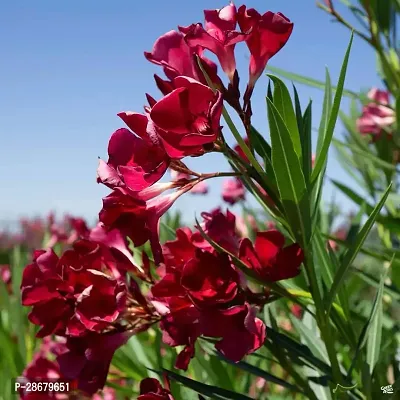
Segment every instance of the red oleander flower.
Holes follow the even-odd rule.
[[[211,307],[199,309],[186,300],[182,300],[169,303],[169,311],[163,318],[160,326],[163,331],[163,342],[171,346],[185,346],[177,358],[175,366],[180,369],[186,370],[190,361],[194,356],[196,339],[202,335],[221,339],[214,347],[232,361],[240,361],[244,356],[257,350],[264,343],[266,335],[265,326],[261,320],[255,317],[255,310],[246,303],[227,308]]]
[[[230,178],[232,179],[227,179],[223,182],[222,195],[223,200],[228,203],[232,205],[236,204],[238,202],[245,200],[245,187],[240,179],[236,178]]]
[[[227,309],[219,310],[206,315],[202,322],[204,329],[203,335],[207,336],[220,337],[222,338],[215,346],[224,356],[233,361],[238,362],[245,356],[254,352],[262,346],[266,337],[266,328],[263,322],[258,318],[256,318],[255,309],[246,303],[245,304],[231,307]]]
[[[250,52],[249,80],[248,89],[250,94],[256,82],[263,72],[268,62],[287,42],[293,30],[293,23],[282,14],[269,11],[262,15],[258,13],[255,9],[247,9],[244,5],[239,8],[237,17],[239,25],[242,31],[248,34],[246,42]]]
[[[121,187],[116,187],[109,195],[103,198],[103,207],[99,214],[99,219],[101,223],[103,223],[107,230],[116,229],[120,230],[122,234],[129,237],[134,242],[135,246],[139,246],[145,243],[149,239],[150,233],[149,229],[146,224],[146,202],[132,194],[128,189]]]
[[[218,304],[230,303],[236,296],[238,292],[239,282],[239,276],[235,269],[231,266],[230,260],[226,254],[215,254],[198,250],[197,249],[195,257],[187,261],[182,270],[180,283],[193,303],[200,307],[214,306]]]
[[[236,70],[236,65],[234,53],[234,49],[236,44],[246,39],[246,34],[235,31],[237,22],[237,10],[233,3],[221,9],[207,10],[204,11],[205,21],[205,29],[200,23],[191,25],[184,30],[185,36],[185,41],[192,47],[198,46],[207,49],[216,55],[224,71],[233,83]]]
[[[391,125],[395,122],[395,113],[389,106],[389,93],[385,91],[374,88],[368,93],[368,97],[373,101],[363,107],[363,111],[361,116],[357,121],[357,128],[360,133],[365,134],[370,134],[374,135],[376,140],[380,137],[383,130]]]
[[[161,246],[159,242],[159,221],[161,217],[174,203],[179,197],[190,189],[189,187],[183,187],[170,194],[157,196],[167,188],[176,187],[175,183],[160,183],[161,187],[160,191],[155,185],[139,193],[130,192],[127,188],[120,187],[116,187],[111,194],[103,198],[103,207],[99,214],[99,219],[107,230],[118,229],[132,240],[135,246],[140,246],[149,240],[155,261],[157,265],[162,262],[162,255]],[[142,197],[148,201],[142,200]]]
[[[222,111],[222,94],[218,91],[215,93],[208,87],[193,79],[188,77],[181,76],[174,79],[174,90],[156,103],[151,109],[150,113],[150,117],[153,123],[148,129],[155,132],[161,139],[167,153],[172,158],[179,159],[186,156],[192,156],[199,155],[204,153],[204,145],[212,144],[218,137],[220,133],[220,119]]]
[[[67,222],[71,229],[67,242],[71,244],[80,238],[85,238],[89,235],[90,231],[85,220],[82,218],[77,218],[70,216],[66,216]]]
[[[124,282],[118,282],[113,278],[99,271],[94,270],[90,270],[90,275],[88,276],[90,280],[90,285],[85,288],[79,295],[76,300],[75,317],[83,324],[86,329],[99,332],[106,328],[116,321],[120,314],[126,308],[126,290]]]
[[[162,386],[156,379],[152,378],[144,378],[140,383],[140,394],[137,400],[174,400],[172,396],[169,388],[165,389]]]
[[[300,272],[300,266],[304,257],[303,252],[297,243],[284,247],[285,239],[281,232],[275,230],[263,232],[257,232],[254,248],[249,239],[243,239],[240,245],[239,257],[248,267],[256,272],[260,278],[268,282],[273,282],[285,279],[289,279],[297,276]]]
[[[78,389],[89,395],[92,395],[104,387],[111,361],[116,350],[127,342],[133,333],[128,331],[115,333],[99,334],[91,332],[82,337],[76,338],[68,338],[65,351],[56,358],[59,365],[61,374],[67,379],[76,381]]]
[[[236,216],[228,210],[227,211],[225,216],[219,208],[209,213],[204,212],[201,214],[204,220],[202,228],[208,236],[222,247],[233,254],[237,254],[239,249],[239,238],[236,232]],[[212,246],[203,237],[200,232],[194,232],[191,239],[196,247],[210,251],[212,251]]]
[[[33,306],[28,318],[33,323],[42,327],[36,336],[42,337],[52,334],[62,335],[67,334],[77,336],[82,335],[87,330],[100,331],[116,321],[121,311],[125,310],[125,284],[98,270],[87,268],[99,266],[95,259],[91,265],[87,265],[88,258],[79,254],[79,241],[78,246],[71,250],[66,251],[60,259],[52,250],[35,252],[33,263],[27,266],[24,271],[21,286],[22,304],[26,306]]]
[[[125,185],[132,191],[137,192],[147,188],[161,179],[169,165],[169,159],[157,138],[151,139],[147,133],[147,127],[148,119],[146,115],[130,112],[119,113],[121,118],[135,134],[125,128],[119,129],[113,133],[110,139],[108,147],[109,160],[107,164],[101,163],[98,171],[99,181],[112,188]]]
[[[155,64],[163,67],[165,74],[170,81],[166,81],[155,75],[156,84],[162,93],[166,95],[174,89],[174,85],[171,81],[180,76],[185,76],[197,80],[206,85],[205,78],[196,59],[197,55],[200,59],[203,66],[214,83],[218,86],[222,85],[217,73],[217,65],[202,55],[203,51],[202,47],[196,46],[192,47],[188,45],[184,39],[183,33],[171,30],[159,38],[155,43],[151,52],[144,53],[147,60]],[[186,28],[179,28],[184,32]]]
[[[231,263],[229,257],[225,254],[219,254],[210,249],[199,249],[194,238],[196,234],[187,229],[178,229],[176,240],[166,242],[163,248],[164,253],[165,265],[158,270],[161,279],[152,287],[153,303],[161,316],[160,328],[163,332],[163,342],[171,346],[185,346],[176,359],[176,368],[186,370],[191,359],[195,352],[195,342],[201,336],[220,338],[216,348],[232,360],[237,361],[260,347],[265,338],[265,327],[261,320],[255,318],[255,310],[247,304],[247,299],[258,301],[256,296],[245,289],[245,282],[240,282],[240,276]],[[218,226],[217,222],[219,217],[221,223],[226,223],[226,217],[218,211],[211,227],[211,232]],[[229,223],[235,223],[234,217]]]

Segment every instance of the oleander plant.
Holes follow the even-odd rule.
[[[17,235],[4,231],[0,236],[0,398],[43,399],[235,400],[336,399],[363,399],[398,398],[400,390],[400,209],[399,205],[400,117],[400,54],[396,27],[400,13],[399,0],[340,0],[318,4],[332,19],[349,30],[349,45],[343,44],[344,59],[337,84],[332,85],[328,70],[325,82],[269,67],[269,60],[282,50],[292,34],[294,23],[284,14],[260,11],[231,3],[220,9],[204,10],[204,22],[169,31],[157,39],[151,51],[143,53],[148,61],[161,67],[154,81],[160,94],[143,96],[148,100],[143,112],[125,111],[118,114],[124,126],[110,136],[107,161],[100,158],[96,181],[109,189],[96,223],[92,226],[80,217],[24,219]],[[354,36],[366,41],[375,53],[382,86],[358,93],[345,89],[345,78]],[[207,181],[223,178],[222,197],[228,207],[198,210],[197,217],[185,223],[173,203],[182,196],[207,194]],[[324,89],[322,116],[318,128],[312,125],[312,103],[302,106],[296,86],[287,86],[282,79]],[[215,152],[228,168],[206,173],[189,168],[186,160]],[[254,127],[252,105],[254,87],[265,84],[266,126]],[[353,203],[355,212],[349,213],[322,194],[328,180]],[[333,149],[350,182],[342,183],[326,175],[328,153]],[[249,71],[236,69],[235,46],[248,46]],[[36,391],[13,390],[13,378],[36,384]],[[344,132],[340,141],[333,136],[340,117]],[[340,111],[343,96],[350,98],[350,110]],[[351,22],[345,19],[340,11],[346,6],[354,17]],[[242,212],[228,210],[236,204]]]

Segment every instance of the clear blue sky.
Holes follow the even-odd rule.
[[[123,110],[141,111],[145,100],[145,92],[160,96],[153,81],[153,73],[162,71],[144,59],[142,51],[150,51],[154,42],[160,35],[177,26],[203,21],[202,9],[219,8],[228,3],[223,1],[209,0],[194,1],[182,0],[117,1],[95,0],[77,1],[17,0],[1,2],[0,9],[1,62],[0,67],[0,174],[1,180],[0,219],[14,219],[21,215],[43,214],[52,208],[60,214],[65,211],[94,218],[101,208],[101,199],[108,191],[95,183],[97,157],[106,158],[108,138],[115,129],[124,126],[115,114]],[[316,7],[314,0],[253,0],[246,3],[262,12],[269,10],[282,12],[294,22],[294,31],[289,43],[269,64],[323,80],[325,65],[329,67],[334,83],[337,79],[350,32],[340,26],[329,22],[328,16]],[[374,53],[363,43],[356,38],[351,56],[346,87],[355,90],[380,84],[376,75]],[[259,82],[253,102],[254,122],[261,132],[268,133],[264,97],[268,80],[264,76]],[[303,105],[312,97],[314,102],[314,126],[318,125],[318,116],[321,112],[322,92],[298,85]],[[225,169],[226,165],[219,157],[210,156],[188,162],[200,171],[213,171]],[[177,204],[188,218],[204,209],[204,198],[185,196]],[[244,44],[238,46],[237,57],[238,67],[244,83],[247,79],[247,50]],[[348,179],[335,161],[332,151],[328,174],[342,180]],[[220,204],[220,182],[214,182],[207,206]],[[343,202],[347,208],[351,203]],[[336,134],[340,135],[340,125]]]

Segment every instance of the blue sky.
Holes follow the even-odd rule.
[[[116,115],[121,110],[141,111],[145,100],[145,92],[160,96],[153,81],[153,73],[162,74],[160,69],[145,60],[142,51],[150,51],[154,42],[160,35],[177,26],[203,21],[202,9],[224,7],[225,1],[208,0],[194,1],[180,0],[120,1],[93,0],[56,2],[48,0],[26,1],[19,0],[0,3],[0,28],[2,61],[0,65],[0,173],[1,179],[0,220],[14,219],[21,215],[43,214],[52,209],[60,214],[67,211],[94,219],[101,207],[101,198],[109,191],[96,184],[97,157],[107,158],[107,141],[114,130],[124,126]],[[324,80],[325,66],[329,67],[334,83],[337,79],[350,32],[340,26],[329,22],[329,17],[315,6],[314,0],[252,0],[245,4],[262,12],[269,10],[282,12],[294,22],[295,26],[291,39],[283,50],[270,61],[271,65]],[[351,56],[346,86],[353,90],[379,85],[373,51],[356,38]],[[264,96],[266,91],[267,77],[261,77],[253,101],[254,123],[261,132],[268,133]],[[314,126],[318,125],[323,92],[297,85],[304,106],[309,98],[313,99]],[[185,196],[175,205],[189,218],[205,209],[204,198]],[[215,171],[227,168],[225,162],[218,156],[207,156],[187,163],[200,171]],[[246,46],[242,44],[237,47],[237,64],[243,83],[247,80],[248,59]],[[331,153],[328,175],[343,181],[348,180]],[[206,209],[220,204],[220,182],[213,182]],[[345,209],[351,205],[338,196]],[[328,186],[326,196],[330,198],[331,190]],[[340,135],[340,125],[335,134]]]

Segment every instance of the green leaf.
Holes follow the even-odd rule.
[[[361,351],[364,347],[369,339],[369,333],[374,324],[374,321],[379,313],[379,309],[382,305],[383,290],[384,288],[384,282],[386,278],[386,272],[384,272],[381,277],[379,288],[376,294],[372,308],[369,317],[362,330],[360,334],[355,353],[353,360],[348,372],[348,376],[351,376],[352,371],[355,365],[359,355]],[[368,357],[375,359],[375,351],[380,349],[373,348],[367,351],[370,353]],[[378,326],[380,323],[380,328],[382,328],[382,312],[380,312],[380,321],[378,321]],[[371,346],[376,346],[378,343],[374,340],[370,342]],[[379,338],[379,347],[380,345],[380,336]],[[376,329],[374,333],[378,333]],[[370,365],[370,372],[371,370],[371,363]]]
[[[316,335],[315,332],[308,328],[301,322],[295,317],[290,317],[291,321],[302,339],[304,339],[304,342],[316,357],[322,360],[328,364],[329,362],[329,358],[325,347],[323,342],[322,342],[321,338]]]
[[[292,73],[276,67],[268,66],[266,69],[286,79],[320,89],[325,89],[325,82],[321,81],[298,74]],[[355,92],[343,88],[343,94],[344,96],[357,99],[359,95]],[[333,85],[332,90],[336,92],[337,87]]]
[[[278,195],[278,191],[276,183],[276,179],[274,171],[272,167],[271,158],[271,147],[261,134],[257,130],[257,129],[252,126],[250,128],[250,141],[253,146],[255,151],[261,156],[264,161],[265,168],[268,178],[268,183],[265,188],[269,194],[273,197]]]
[[[312,169],[312,102],[310,101],[306,109],[302,118],[302,125],[301,135],[302,155],[303,153],[302,164],[303,172],[305,177],[306,185],[309,186]]]
[[[353,267],[352,272],[356,273],[359,277],[367,283],[367,284],[377,288],[379,288],[380,282],[376,280],[373,276],[369,274],[364,271],[354,268]],[[384,285],[384,293],[388,295],[393,298],[394,301],[400,302],[400,291],[393,286]]]
[[[294,149],[301,161],[302,155],[302,149],[301,145],[299,129],[298,128],[296,115],[293,106],[289,91],[284,83],[277,77],[273,75],[267,75],[274,83],[273,103],[280,114],[291,136]]]
[[[307,332],[312,332],[311,339],[316,338],[317,340],[317,348],[314,352],[313,347],[310,346],[314,353],[315,354],[321,354],[323,358],[327,358],[326,350],[319,336],[317,336],[318,328],[315,319],[309,314],[305,314],[302,319],[301,322],[294,318],[296,320],[295,324],[297,323],[302,325],[307,331],[299,331],[302,344],[306,344],[311,340],[308,336]],[[328,382],[325,382],[325,385],[322,385],[320,381],[322,379],[326,379],[326,377],[323,373],[314,370],[306,366],[303,367],[305,375],[309,378],[309,384],[311,388],[314,392],[318,400],[332,400],[328,386]],[[316,378],[317,382],[314,382]]]
[[[275,173],[279,192],[287,218],[296,239],[303,247],[307,244],[311,236],[311,227],[309,203],[307,190],[304,176],[299,159],[295,151],[292,138],[279,112],[271,101],[267,98],[268,110],[268,117],[269,121],[272,146],[272,163]]]
[[[318,269],[320,272],[327,288],[331,287],[334,281],[334,276],[338,269],[334,259],[335,255],[330,256],[330,252],[326,248],[326,242],[323,238],[318,228],[313,238],[314,242],[315,255],[318,261]],[[339,291],[339,304],[343,310],[347,320],[349,319],[350,314],[348,308],[348,298],[346,292],[341,288]],[[347,331],[342,334],[348,335]]]
[[[326,69],[326,75],[325,90],[321,120],[318,132],[317,150],[317,154],[319,154],[322,148],[324,142],[325,136],[329,122],[329,117],[331,113],[332,105],[332,90],[331,81],[328,69]],[[313,209],[312,218],[312,225],[316,227],[316,221],[322,195],[323,184],[326,171],[327,161],[325,161],[322,170],[317,179],[313,182],[312,195],[312,205]]]
[[[323,104],[322,114],[320,124],[318,130],[317,153],[321,151],[327,128],[329,124],[329,117],[331,113],[332,105],[332,89],[331,80],[328,68],[326,68],[325,89]]]
[[[289,358],[294,359],[299,358],[307,362],[309,366],[317,369],[331,377],[332,373],[331,367],[326,363],[322,360],[314,355],[308,346],[299,343],[292,339],[288,336],[277,331],[270,327],[267,327],[267,331],[268,333],[266,345],[268,341],[273,346],[278,348],[285,349]]]
[[[369,365],[370,369],[370,373],[372,377],[375,366],[379,359],[379,355],[381,350],[382,328],[382,324],[383,306],[382,302],[384,289],[384,282],[386,278],[386,270],[382,275],[379,287],[371,315],[369,323],[367,346],[367,356],[366,360]]]
[[[258,131],[255,127],[251,125],[250,130],[250,140],[253,145],[254,149],[260,156],[264,161],[265,159],[266,158],[271,159],[271,147],[262,135]]]
[[[274,383],[282,387],[284,387],[294,392],[303,393],[301,389],[294,385],[289,383],[288,382],[257,367],[253,365],[246,362],[241,361],[236,363],[221,355],[217,355],[227,363],[236,367],[237,368],[254,375],[262,378],[269,382]]]
[[[294,96],[295,104],[295,109],[297,122],[299,133],[300,131],[300,136],[303,129],[303,116],[299,97],[298,92],[295,86],[293,85]]]
[[[209,385],[187,378],[172,371],[166,369],[162,369],[170,379],[174,380],[191,389],[199,393],[217,400],[251,400],[251,398],[243,394],[236,393],[225,389],[219,388],[215,386]]]
[[[326,162],[330,145],[333,135],[338,115],[342,97],[347,68],[351,49],[354,36],[352,32],[350,40],[344,59],[340,74],[337,88],[334,99],[333,105],[330,113],[329,118],[320,152],[317,154],[316,161],[312,176],[312,181],[316,180],[321,172]]]
[[[385,161],[379,158],[372,153],[371,154],[371,150],[367,151],[360,148],[354,145],[348,144],[349,143],[344,143],[336,139],[331,140],[335,146],[345,148],[351,149],[354,153],[356,153],[377,166],[391,171],[395,171],[397,170],[396,166]]]
[[[356,193],[352,189],[334,180],[330,181],[348,197],[357,204],[361,206],[364,202],[365,204],[365,208],[366,212],[370,214],[375,209],[368,203],[366,203],[365,198]],[[377,215],[376,221],[380,223],[393,232],[400,233],[400,218],[394,218],[389,216]]]
[[[386,201],[392,186],[390,183],[384,195],[374,209],[352,244],[345,254],[338,271],[336,272],[333,284],[326,298],[326,308],[329,314],[330,307],[331,307],[338,290],[343,282],[354,259],[358,253],[377,218]]]

